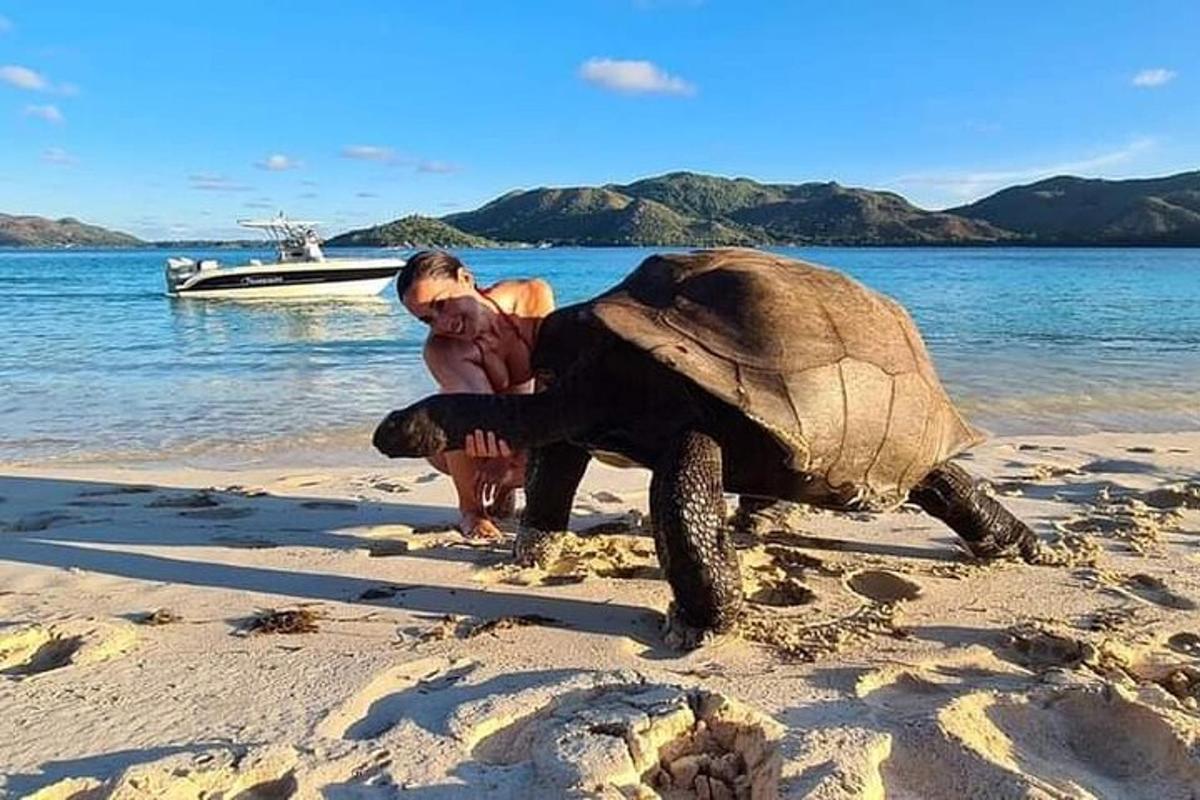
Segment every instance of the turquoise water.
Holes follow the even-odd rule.
[[[0,461],[184,458],[244,464],[291,447],[307,452],[369,447],[369,431],[383,414],[433,390],[420,360],[424,328],[406,315],[390,293],[375,302],[283,304],[172,300],[163,295],[161,270],[166,251],[0,251]],[[878,249],[823,248],[783,251],[842,269],[904,303],[917,320],[951,394],[978,425],[996,433],[1062,433],[1098,430],[1176,430],[1200,428],[1200,250],[1028,249]],[[463,251],[483,283],[510,276],[542,275],[551,282],[561,303],[583,299],[613,284],[650,251],[638,249]],[[269,252],[212,252],[224,261],[266,256]]]

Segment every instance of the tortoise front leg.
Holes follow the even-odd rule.
[[[701,645],[709,635],[728,631],[735,623],[743,598],[737,554],[725,526],[725,509],[722,480],[722,461],[720,447],[713,438],[691,430],[671,445],[656,465],[650,487],[650,509],[658,558],[673,591],[674,601],[668,611],[666,635],[669,644],[689,649]]]
[[[984,492],[977,481],[967,472],[956,464],[945,463],[931,471],[910,493],[910,498],[930,514],[942,520],[965,540],[969,548],[976,557],[988,559],[995,558],[1015,549],[1025,561],[1033,563],[1039,559],[1040,546],[1037,537],[1028,526],[1009,511],[994,498]]]
[[[545,565],[551,558],[551,545],[556,534],[567,530],[575,494],[591,457],[587,450],[566,442],[556,442],[532,449],[527,462],[525,487],[526,501],[514,547],[514,554],[518,563],[529,565],[538,564]]]

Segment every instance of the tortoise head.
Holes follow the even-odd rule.
[[[447,450],[451,438],[446,428],[439,420],[437,397],[433,397],[392,412],[376,427],[372,442],[378,451],[391,458],[430,456]]]

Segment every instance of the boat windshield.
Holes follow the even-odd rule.
[[[238,224],[244,227],[265,231],[275,245],[280,262],[313,261],[323,261],[325,258],[320,246],[321,241],[316,231],[317,222],[289,220],[281,212],[278,217],[267,220],[238,220]]]

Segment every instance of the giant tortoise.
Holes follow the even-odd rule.
[[[650,509],[657,554],[675,596],[667,621],[673,635],[686,644],[732,627],[742,603],[741,577],[725,514],[724,493],[796,501],[824,508],[881,510],[911,500],[957,532],[977,557],[994,557],[1012,549],[1031,560],[1039,547],[1032,531],[984,491],[968,473],[948,459],[982,440],[948,399],[913,321],[898,303],[833,270],[755,250],[721,249],[650,257],[617,286],[589,301],[554,311],[543,323],[532,360],[545,389],[532,395],[437,394],[388,415],[375,430],[374,445],[388,457],[425,456],[462,447],[468,433],[481,427],[530,452],[518,548],[541,532],[565,530],[577,487],[593,452],[616,453],[651,470]]]

